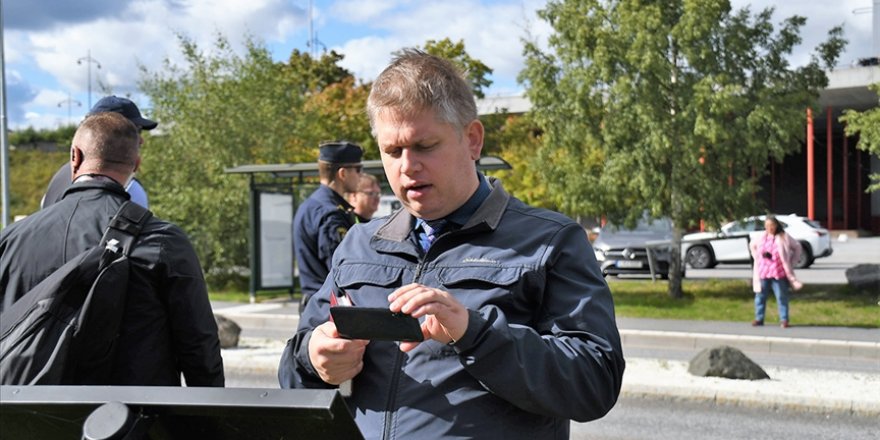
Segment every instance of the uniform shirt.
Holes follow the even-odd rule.
[[[351,205],[340,195],[326,185],[321,185],[297,208],[293,225],[293,234],[296,263],[299,270],[299,281],[304,297],[308,298],[320,288],[329,272],[333,253],[350,228],[355,224]]]

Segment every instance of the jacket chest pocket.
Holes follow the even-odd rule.
[[[348,294],[355,306],[368,307],[388,307],[387,295],[402,285],[402,278],[405,268],[365,263],[346,263],[339,266],[335,273],[334,278],[337,287]]]
[[[470,309],[477,309],[488,304],[499,306],[503,308],[515,307],[518,302],[528,301],[522,294],[522,284],[524,269],[520,267],[474,266],[466,267],[449,267],[441,269],[438,274],[438,280],[443,289],[453,293],[457,299]]]

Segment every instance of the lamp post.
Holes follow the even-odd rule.
[[[67,104],[68,116],[68,125],[71,125],[71,108],[72,104],[76,104],[79,108],[83,104],[77,100],[72,99],[70,94],[68,91],[68,98],[59,102],[56,106],[60,107],[64,104]]]
[[[87,56],[78,59],[76,64],[80,65],[84,62],[86,62],[87,66],[88,98],[88,107],[90,110],[92,105],[91,100],[91,64],[94,63],[99,70],[102,67],[98,61],[91,57],[89,49],[87,52]]]

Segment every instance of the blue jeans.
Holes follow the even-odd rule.
[[[787,279],[761,279],[761,292],[755,294],[755,319],[760,322],[764,322],[766,301],[772,287],[778,306],[779,317],[780,321],[788,321],[788,303],[789,283]]]

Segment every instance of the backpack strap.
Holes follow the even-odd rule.
[[[100,246],[105,249],[102,259],[102,267],[114,259],[123,255],[128,256],[131,252],[133,243],[138,236],[145,225],[152,216],[152,212],[136,203],[129,200],[122,204],[113,218],[108,225],[101,240]]]

